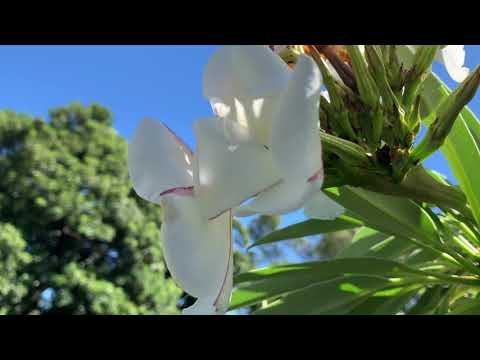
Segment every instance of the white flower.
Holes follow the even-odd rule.
[[[192,307],[185,310],[185,314],[221,314],[227,310],[232,287],[232,267],[231,212],[227,212],[212,221],[206,220],[200,211],[193,187],[193,168],[194,156],[187,146],[163,124],[150,120],[144,120],[137,130],[129,147],[128,161],[130,176],[137,194],[144,199],[162,205],[163,215],[161,231],[164,255],[167,266],[177,284],[188,293],[199,299]]]
[[[438,52],[436,56],[436,60],[443,63],[448,73],[453,80],[459,83],[466,79],[469,74],[469,69],[464,66],[465,62],[465,54],[464,45],[444,45]],[[414,54],[421,45],[406,45]]]
[[[320,138],[318,131],[320,90],[322,85],[321,73],[312,58],[301,54],[294,72],[276,55],[264,46],[229,46],[216,51],[205,70],[204,91],[218,117],[196,121],[194,125],[197,147],[196,155],[166,125],[146,119],[137,130],[129,147],[129,171],[136,193],[144,199],[161,205],[163,210],[162,243],[167,266],[177,284],[199,300],[183,312],[187,314],[222,314],[228,309],[233,283],[233,258],[231,233],[232,211],[253,196],[253,202],[238,209],[239,213],[255,213],[282,214],[306,206],[306,213],[314,217],[331,218],[339,215],[344,210],[321,193],[324,176]]]
[[[207,215],[214,217],[227,210],[240,205],[246,200],[255,196],[252,202],[236,210],[236,216],[245,216],[258,213],[269,214],[284,214],[302,207],[311,196],[320,191],[324,177],[320,138],[318,132],[320,91],[322,84],[321,72],[311,57],[300,54],[296,66],[293,71],[273,52],[267,46],[227,46],[216,52],[207,66],[204,78],[204,95],[209,98],[216,113],[222,120],[215,127],[211,121],[198,122],[195,126],[198,144],[199,183],[199,197]],[[228,134],[222,144],[210,140],[209,135],[218,140],[222,130]],[[223,192],[223,197],[216,192]]]

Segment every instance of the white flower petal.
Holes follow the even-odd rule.
[[[217,296],[204,298],[200,298],[191,306],[183,310],[182,313],[185,315],[224,315],[227,311],[230,303],[233,286],[233,248],[232,250],[229,267],[224,283],[220,292]]]
[[[194,197],[183,197],[172,195],[162,196],[161,204],[163,209],[162,242],[165,260],[168,268],[174,280],[180,287],[193,296],[201,299],[216,298],[224,285],[231,257],[231,212],[226,213],[214,220],[208,221],[201,215],[197,201]]]
[[[148,119],[147,119],[143,121],[134,134],[133,139],[128,149],[128,161],[129,173],[135,190],[138,195],[146,200],[158,203],[160,194],[175,188],[187,188],[193,186],[192,171],[192,167],[193,155],[189,148],[172,132],[164,124]]]
[[[245,204],[232,210],[233,214],[233,216],[241,218],[244,217],[248,217],[253,216],[259,214],[259,213],[256,209],[251,207],[249,204]]]
[[[323,220],[334,220],[345,212],[345,209],[339,204],[332,200],[326,195],[321,191],[313,196],[305,205],[304,210],[305,215],[312,218]]]
[[[215,306],[216,314],[221,315],[225,314],[228,310],[230,304],[233,286],[233,272],[234,268],[233,255],[233,245],[231,248],[230,261],[228,270],[221,290],[219,294],[215,300]]]
[[[461,82],[466,79],[469,74],[469,69],[464,66],[465,58],[465,54],[464,45],[448,45],[441,49],[437,55],[437,59],[443,63],[447,71],[452,79],[457,82]]]
[[[271,215],[281,215],[289,213],[298,209],[304,206],[305,202],[309,200],[314,194],[321,190],[322,185],[322,181],[309,182],[299,186],[298,184],[285,181],[266,191],[259,194],[253,201],[234,210],[234,215],[238,217],[245,217],[258,214]]]
[[[205,69],[204,76],[204,96],[208,98],[233,99],[237,97],[260,98],[270,95],[275,95],[278,91],[282,91],[288,81],[290,74],[288,66],[276,55],[264,45],[252,45],[250,46],[225,46],[216,51],[210,59]]]
[[[195,183],[195,195],[201,204],[202,212],[207,218],[214,218],[225,211],[238,206],[245,201],[278,182],[280,178],[272,160],[271,153],[267,148],[252,141],[242,131],[242,127],[228,119],[220,119],[214,118],[197,121],[194,126],[197,142],[197,157]],[[229,137],[225,136],[226,128],[229,133]]]
[[[299,186],[306,186],[309,178],[323,168],[321,143],[318,130],[320,93],[322,84],[322,79],[320,71],[313,59],[307,56],[301,55],[287,89],[282,96],[278,107],[273,117],[272,140],[272,156],[284,180],[290,182],[297,182]]]
[[[318,131],[320,94],[322,83],[321,73],[314,61],[308,56],[301,55],[286,91],[281,97],[278,108],[274,114],[272,134],[272,157],[282,179],[281,183],[261,193],[250,203],[234,211],[236,216],[249,216],[255,213],[266,214],[284,214],[302,207],[310,196],[321,189],[323,182],[323,166],[321,144]]]
[[[191,306],[187,308],[182,311],[183,315],[217,315],[217,311],[215,306],[214,305],[215,299],[213,298],[200,298],[202,299],[197,299],[195,303]]]
[[[251,46],[225,46],[218,50],[211,58],[205,69],[204,76],[204,94],[211,102],[216,115],[222,117],[229,116],[231,120],[235,121],[248,129],[252,136],[256,138],[258,143],[268,145],[270,134],[272,112],[279,95],[285,88],[291,72],[288,67],[281,59],[265,46],[259,45]]]

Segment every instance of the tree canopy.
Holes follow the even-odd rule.
[[[86,107],[76,104],[51,110],[49,122],[6,110],[0,113],[0,221],[0,312],[6,314],[33,314],[56,313],[81,314],[177,314],[178,310],[176,305],[181,293],[170,278],[163,260],[160,240],[161,208],[147,203],[136,196],[131,187],[126,164],[127,144],[112,127],[112,115],[106,108],[96,104]]]

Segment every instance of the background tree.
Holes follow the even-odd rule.
[[[56,313],[79,314],[174,314],[179,312],[176,305],[181,292],[169,278],[162,256],[160,241],[161,209],[142,200],[134,194],[129,180],[127,166],[127,144],[112,127],[112,116],[108,110],[98,105],[83,107],[77,104],[51,110],[49,122],[8,111],[0,111],[0,312],[6,314],[33,314]]]

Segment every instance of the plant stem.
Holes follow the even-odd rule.
[[[467,205],[466,197],[462,192],[451,186],[444,185],[437,181],[426,172],[421,166],[417,166],[409,172],[402,182],[396,183],[385,177],[373,176],[357,176],[354,181],[357,182],[356,186],[360,186],[372,191],[394,196],[405,197],[414,200],[434,204],[438,206],[456,210],[469,219],[473,219],[473,215]]]

